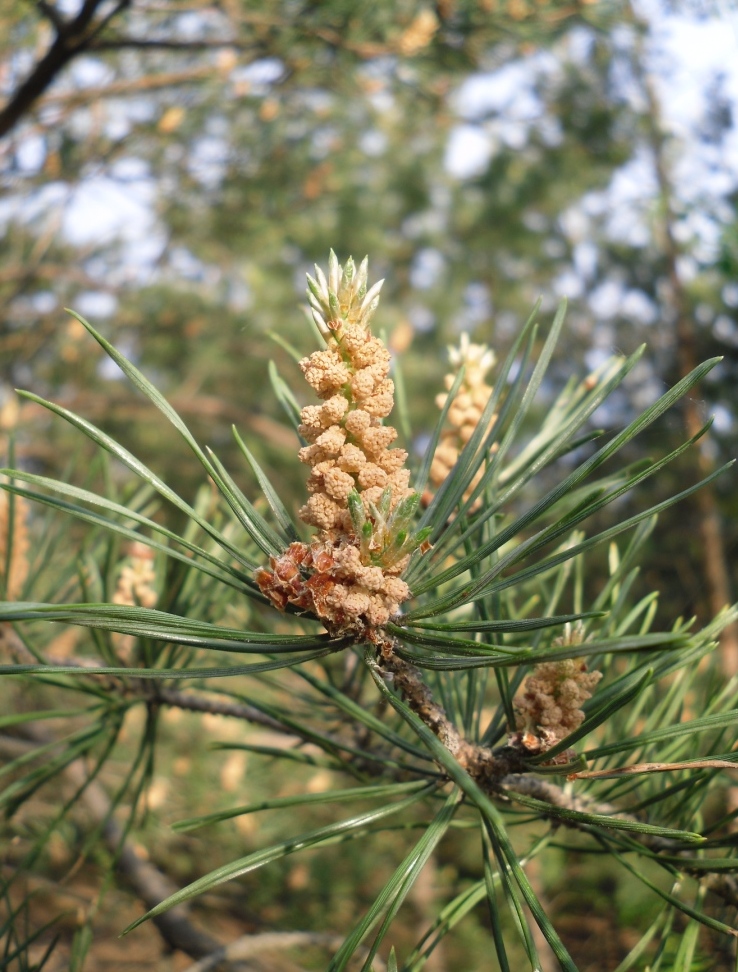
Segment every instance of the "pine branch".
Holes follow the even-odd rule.
[[[377,669],[394,684],[410,707],[437,737],[463,769],[490,795],[494,795],[499,781],[510,774],[525,771],[520,755],[511,747],[503,747],[496,750],[464,739],[441,705],[436,702],[419,669],[398,657],[393,650],[393,642],[388,639],[379,649],[377,659]]]
[[[185,710],[225,716],[250,722],[291,736],[295,736],[295,730],[285,726],[277,720],[246,704],[229,702],[221,699],[212,698],[192,692],[188,692],[165,688],[157,688],[155,692],[155,700],[170,706]]]
[[[502,794],[514,801],[516,794],[528,796],[559,809],[635,823],[643,823],[637,816],[621,811],[615,804],[594,801],[563,789],[525,771],[521,754],[508,745],[494,749],[466,741],[436,701],[418,669],[396,657],[389,642],[378,652],[377,669],[392,681],[410,707],[443,744],[459,764],[475,781],[488,796],[499,800]],[[728,904],[738,907],[738,879],[730,875],[694,869],[685,864],[680,869],[702,883]],[[651,851],[679,854],[683,848],[681,843],[653,834],[630,831],[629,836]],[[557,817],[550,817],[554,825],[588,832],[592,829],[586,822]]]
[[[280,951],[292,948],[308,948],[315,945],[337,950],[343,944],[343,936],[326,933],[316,933],[301,931],[294,932],[280,932],[245,935],[228,945],[221,948],[188,967],[184,972],[211,972],[224,963],[239,963],[248,961],[267,951]],[[374,959],[373,968],[378,972],[383,972],[387,968],[381,960]]]
[[[94,18],[105,0],[85,0],[77,16],[73,20],[64,21],[55,9],[45,2],[39,7],[56,29],[56,36],[45,56],[38,61],[28,76],[15,91],[0,112],[0,138],[9,133],[51,85],[70,61],[89,48],[95,38],[111,21],[130,5],[131,0],[119,0],[110,12],[96,23]]]
[[[238,51],[253,51],[254,46],[232,38],[226,38],[214,40],[192,40],[152,39],[140,37],[118,36],[112,38],[95,42],[91,47],[96,51],[114,51],[126,49],[149,50],[194,51],[232,49]]]
[[[249,704],[237,703],[195,692],[162,687],[153,682],[135,678],[124,680],[108,675],[91,674],[83,676],[91,680],[114,686],[120,694],[138,696],[150,703],[162,704],[188,711],[205,713],[243,720],[306,742],[314,741],[314,736],[310,732],[301,737],[294,725],[286,725]],[[20,664],[38,664],[38,660],[24,644],[9,623],[0,624],[0,649],[4,646],[14,661]],[[97,663],[90,659],[81,659],[71,656],[47,658],[47,664],[57,664],[61,667],[78,667],[82,676],[85,668],[96,667]],[[324,742],[338,750],[345,748],[345,744],[323,733]]]
[[[147,908],[151,908],[178,890],[170,878],[152,863],[139,857],[131,841],[125,838],[124,829],[113,816],[113,806],[102,785],[95,780],[89,780],[87,768],[81,758],[69,764],[63,771],[66,778],[76,788],[82,790],[80,800],[95,826],[102,825],[102,838],[108,850],[116,861],[116,868],[133,892],[143,901]],[[194,958],[210,955],[221,948],[220,943],[193,925],[188,916],[189,909],[185,904],[173,908],[155,919],[156,926],[170,948],[179,949]],[[53,742],[53,738],[35,727],[24,726],[21,733],[27,738],[22,741],[16,738],[0,736],[0,752],[11,758],[24,754],[39,746]]]

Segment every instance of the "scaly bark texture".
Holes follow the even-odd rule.
[[[418,505],[418,496],[410,489],[406,450],[389,447],[398,435],[395,429],[382,423],[394,406],[394,384],[389,377],[390,355],[383,342],[370,333],[369,322],[378,302],[381,281],[367,292],[367,260],[357,270],[351,258],[343,268],[331,252],[328,278],[316,267],[316,278],[308,277],[312,313],[328,347],[303,359],[299,366],[322,403],[302,409],[300,432],[308,444],[299,451],[300,460],[312,468],[307,484],[309,499],[299,512],[300,518],[318,531],[310,543],[293,542],[280,557],[271,557],[270,568],[257,571],[257,581],[261,589],[281,611],[290,604],[319,618],[332,635],[354,634],[358,638],[371,638],[410,595],[410,589],[400,576],[423,539],[407,531]]]

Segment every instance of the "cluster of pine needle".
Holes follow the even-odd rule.
[[[262,810],[293,806],[284,838],[206,873],[163,899],[140,891],[150,908],[129,929],[152,917],[178,947],[208,950],[203,938],[166,917],[175,905],[298,851],[352,838],[368,842],[399,822],[406,851],[374,900],[357,908],[352,928],[312,928],[330,939],[329,972],[347,969],[355,956],[367,972],[396,939],[386,967],[419,972],[433,950],[482,904],[500,969],[539,969],[541,940],[565,972],[578,969],[527,873],[529,862],[550,852],[563,832],[576,835],[578,853],[603,858],[638,882],[660,906],[618,971],[635,970],[642,955],[663,955],[675,927],[686,927],[674,969],[690,969],[701,928],[735,936],[724,909],[738,905],[731,782],[738,685],[721,683],[708,662],[736,609],[727,609],[703,630],[680,618],[667,630],[655,630],[657,592],[638,590],[638,567],[661,510],[689,496],[698,486],[625,517],[616,503],[694,445],[707,428],[670,454],[633,466],[617,462],[623,449],[696,385],[717,361],[707,361],[615,433],[594,429],[591,417],[625,380],[643,352],[613,359],[552,395],[544,379],[565,317],[562,307],[542,338],[533,313],[505,352],[463,338],[454,350],[425,451],[419,457],[388,422],[396,409],[392,356],[372,326],[381,284],[368,285],[368,262],[340,264],[332,252],[327,269],[307,278],[310,310],[322,347],[307,346],[297,364],[309,387],[296,390],[272,367],[272,387],[295,434],[295,461],[309,466],[305,502],[294,516],[238,431],[233,432],[257,488],[250,491],[190,430],[148,378],[88,323],[78,319],[132,382],[169,421],[202,465],[206,486],[191,503],[107,433],[59,405],[22,393],[77,430],[141,481],[124,497],[17,469],[6,469],[0,506],[0,574],[6,599],[0,608],[4,675],[42,688],[36,712],[3,715],[1,722],[28,746],[0,779],[0,801],[12,823],[35,793],[72,773],[77,790],[52,822],[33,828],[22,868],[34,867],[56,826],[101,785],[129,711],[142,706],[146,715],[137,750],[94,832],[109,843],[111,868],[128,845],[114,813],[126,808],[130,825],[142,807],[157,755],[157,722],[168,708],[217,713],[284,736],[285,747],[250,747],[289,767],[304,745],[330,774],[331,789],[231,807],[174,824],[189,831]],[[448,886],[428,929],[410,946],[395,919],[416,879],[444,841],[474,840],[480,871],[467,888]],[[43,722],[53,693],[80,698],[73,731],[50,736]],[[35,934],[23,930],[14,904],[3,933],[13,955],[29,955]],[[90,529],[84,551],[70,550],[49,518],[72,517]],[[332,822],[303,832],[300,818],[314,801],[337,805]],[[7,901],[15,900],[19,872],[3,872]],[[356,799],[367,808],[348,816],[337,808]]]

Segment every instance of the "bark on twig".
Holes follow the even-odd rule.
[[[465,740],[440,704],[436,702],[419,669],[394,654],[391,640],[379,647],[377,665],[381,671],[391,676],[394,684],[410,707],[433,732],[460,765],[486,791],[492,794],[499,781],[510,774],[524,771],[522,754],[510,747],[504,747],[494,750],[482,745]]]
[[[155,693],[155,698],[161,703],[184,710],[199,712],[239,719],[283,733],[294,736],[295,730],[287,727],[276,719],[247,704],[229,702],[215,697],[211,698],[197,693],[164,688],[158,688]]]

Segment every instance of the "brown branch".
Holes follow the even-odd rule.
[[[130,841],[125,840],[123,828],[112,816],[112,804],[101,785],[95,781],[88,782],[87,771],[82,759],[71,764],[65,771],[68,778],[79,787],[88,784],[82,798],[85,806],[97,823],[106,820],[101,833],[108,848],[115,857],[117,870],[144,903],[147,909],[153,908],[180,889],[167,876],[149,861],[140,859]],[[181,950],[194,958],[207,955],[220,948],[219,942],[193,925],[189,919],[187,906],[176,905],[161,915],[155,917],[153,921],[164,939],[171,948]]]
[[[104,51],[112,51],[124,49],[138,49],[183,51],[216,50],[228,48],[242,52],[252,50],[255,45],[232,39],[180,41],[167,39],[151,39],[120,36],[105,40],[97,41],[90,47],[97,52]]]
[[[344,943],[344,936],[300,931],[252,934],[244,936],[227,945],[222,945],[191,923],[188,905],[177,905],[152,920],[169,946],[199,960],[185,972],[209,972],[224,963],[234,964],[253,958],[265,951],[319,945],[336,949]],[[111,854],[116,855],[116,869],[149,910],[180,889],[166,875],[150,862],[140,858],[129,840],[124,839],[123,829],[112,816],[112,805],[102,786],[96,781],[89,781],[84,761],[80,759],[67,766],[64,773],[77,789],[87,784],[80,800],[97,825],[106,820],[102,832],[103,839]],[[51,741],[51,737],[24,727],[31,740],[0,736],[0,752],[12,759],[25,754],[36,745]],[[378,972],[386,967],[376,961]]]
[[[119,0],[111,12],[95,24],[94,17],[104,0],[85,0],[78,14],[73,20],[62,21],[57,12],[45,5],[41,9],[56,27],[56,36],[47,52],[36,64],[31,72],[15,91],[0,112],[0,137],[7,135],[51,85],[66,65],[74,58],[87,49],[98,34],[116,16],[131,4],[131,0]]]
[[[702,883],[706,886],[708,890],[720,897],[728,904],[738,909],[738,878],[734,875],[718,873],[705,875],[702,879]]]
[[[78,759],[64,768],[64,775],[81,792],[80,800],[96,824],[103,824],[101,832],[104,843],[115,859],[117,871],[149,910],[180,889],[151,862],[140,859],[130,841],[126,840],[124,830],[112,815],[113,806],[101,784],[90,779],[83,759]],[[189,918],[187,905],[177,905],[152,919],[168,945],[202,961],[191,968],[199,970],[210,970],[225,962],[231,963],[250,958],[263,950],[309,944],[341,945],[343,937],[308,933],[248,935],[225,947],[194,926]],[[251,706],[148,684],[142,679],[126,682],[126,688],[139,692],[147,699],[183,709],[242,719],[293,736],[295,731]],[[34,726],[23,726],[20,730],[27,740],[0,736],[0,751],[11,758],[27,753],[35,746],[53,742],[53,737]],[[11,625],[0,624],[0,642],[18,662],[36,664],[37,660],[24,644]],[[85,659],[59,658],[60,665],[86,667],[92,663]]]
[[[316,945],[338,950],[346,939],[341,935],[300,931],[290,932],[263,933],[255,935],[245,935],[232,943],[203,958],[187,968],[184,972],[211,972],[224,962],[235,963],[247,961],[266,951],[284,950],[291,948],[304,948]],[[383,972],[387,968],[380,959],[374,958],[372,967],[378,972]],[[367,951],[365,946],[358,950],[359,954]]]
[[[228,702],[224,700],[215,698],[209,698],[200,694],[164,688],[158,688],[155,693],[155,698],[161,703],[184,710],[193,711],[223,716],[243,720],[258,725],[298,738],[296,731],[252,706],[245,704]]]
[[[113,806],[103,787],[96,780],[89,780],[88,772],[83,759],[77,759],[64,768],[64,774],[75,788],[85,787],[79,798],[96,826],[102,824],[103,841],[116,862],[116,868],[129,886],[148,908],[152,908],[180,889],[153,864],[140,858],[129,840],[125,839],[124,830],[112,815]],[[189,908],[185,905],[177,905],[152,920],[171,949],[180,949],[195,959],[207,955],[221,948],[220,942],[193,926],[188,916]],[[23,741],[10,737],[0,737],[0,750],[12,758],[26,753],[36,746],[52,743],[54,738],[31,726],[23,726],[21,732],[28,738]]]
[[[485,791],[492,795],[499,781],[510,774],[524,771],[522,754],[511,747],[505,747],[495,750],[464,739],[441,705],[436,702],[419,669],[398,657],[394,652],[392,640],[388,640],[381,645],[376,658],[379,671],[391,675],[394,684],[410,707],[431,730],[459,764]]]
[[[36,0],[36,5],[42,13],[51,23],[57,31],[63,31],[65,22],[62,16],[56,8],[45,0]]]
[[[638,822],[639,818],[634,815],[620,811],[615,805],[566,792],[561,788],[542,779],[527,775],[505,777],[501,782],[501,789],[514,801],[516,793],[533,797],[561,809],[606,816],[625,821]],[[672,864],[699,882],[729,905],[738,908],[738,879],[733,875],[694,869],[675,860]],[[675,846],[675,842],[657,835],[632,832],[629,836],[654,852],[670,852],[678,856],[682,849],[682,845]],[[555,823],[570,829],[589,830],[586,826],[575,821],[551,816]]]
[[[194,692],[162,687],[145,679],[130,678],[126,679],[116,676],[85,673],[85,669],[98,666],[94,660],[76,658],[72,656],[59,657],[53,656],[41,662],[29,651],[10,623],[1,623],[0,628],[0,649],[4,646],[18,664],[31,665],[45,664],[79,668],[81,675],[95,681],[113,684],[121,693],[140,697],[143,701],[159,703],[184,710],[224,716],[239,719],[283,734],[304,742],[315,741],[315,733],[300,735],[298,730],[248,704],[236,703]],[[339,739],[323,734],[322,739],[336,750],[344,750],[348,747]]]
[[[584,796],[567,792],[562,788],[539,777],[521,774],[513,774],[501,780],[501,789],[513,799],[516,793],[534,798],[559,808],[584,813],[594,813],[605,816],[611,816],[623,820],[637,821],[636,817],[618,810],[616,806],[610,803],[594,801]],[[572,823],[573,828],[577,826]]]
[[[319,945],[337,949],[344,943],[344,936],[301,931],[253,934],[246,935],[227,945],[222,945],[191,923],[188,905],[176,905],[152,920],[169,946],[200,960],[188,968],[187,972],[208,972],[225,963],[232,964],[252,959],[265,951]],[[125,839],[124,830],[112,815],[112,804],[101,784],[94,780],[90,781],[84,760],[78,759],[65,768],[64,774],[74,787],[83,791],[79,799],[96,825],[104,824],[101,832],[104,843],[116,860],[116,870],[149,910],[180,889],[165,874],[149,861],[139,858],[131,841]],[[0,736],[0,754],[12,759],[26,754],[36,746],[52,742],[52,737],[31,726],[24,726],[21,731],[28,739]],[[209,708],[201,707],[200,711],[219,712],[217,706]],[[219,714],[234,715],[234,712],[223,711]],[[183,700],[173,700],[173,705]]]
[[[132,80],[124,80],[112,82],[104,86],[85,88],[78,91],[51,93],[44,100],[44,105],[55,104],[67,108],[76,107],[110,97],[156,90],[167,87],[196,82],[209,78],[217,69],[213,67],[207,66],[146,76]]]
[[[516,793],[527,795],[562,809],[607,816],[615,819],[638,822],[639,818],[631,814],[619,811],[614,805],[565,792],[563,789],[540,778],[520,775],[508,777],[502,781],[501,789],[514,801]],[[738,878],[734,875],[717,872],[706,872],[681,863],[676,859],[669,862],[689,875],[729,905],[738,908]],[[682,851],[682,845],[658,835],[631,832],[629,836],[654,852],[664,852],[674,854],[677,859]],[[551,816],[552,822],[570,829],[589,830],[583,823]]]

